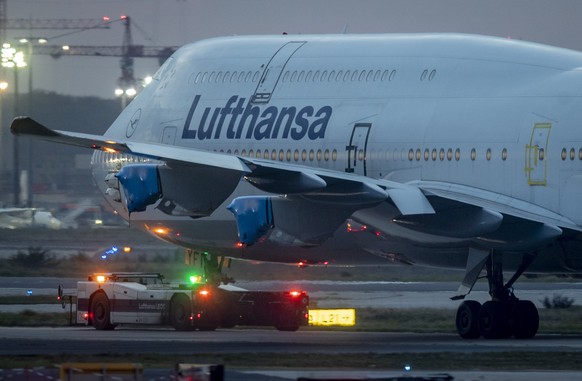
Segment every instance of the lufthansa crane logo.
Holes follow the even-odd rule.
[[[141,109],[137,109],[133,115],[128,123],[126,130],[126,137],[129,138],[133,135],[139,123],[141,116]]]

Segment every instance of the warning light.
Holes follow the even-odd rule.
[[[291,291],[290,290],[289,295],[293,297],[297,297],[301,295],[301,292],[297,291]]]
[[[102,16],[104,17],[102,18],[104,22],[106,22],[110,21],[110,17],[106,16]]]
[[[82,317],[84,320],[88,320],[89,314],[87,313],[83,313]]]
[[[106,279],[104,275],[97,275],[96,279],[98,283],[102,283],[105,282],[105,278]]]
[[[125,246],[123,249],[124,253],[130,253],[132,252],[132,248],[128,246]]]
[[[236,248],[240,248],[244,247],[244,244],[241,242],[237,242],[235,245]]]
[[[200,275],[193,275],[189,276],[189,279],[192,284],[201,283],[202,281],[202,276]]]
[[[200,290],[199,293],[201,296],[205,297],[209,295],[210,294],[208,290]]]

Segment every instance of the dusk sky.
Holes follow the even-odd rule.
[[[582,50],[582,1],[575,0],[357,0],[107,0],[7,0],[8,19],[25,18],[98,18],[109,16],[112,20],[128,14],[133,22],[132,35],[135,44],[162,46],[176,46],[209,37],[228,35],[298,33],[303,34],[322,33],[381,33],[420,32],[456,32],[482,34],[520,39]],[[84,57],[63,57],[57,60],[47,56],[35,56],[33,64],[33,87],[39,89],[74,95],[91,95],[111,99],[120,73],[118,58]],[[123,27],[121,23],[114,23],[109,30],[92,30],[57,38],[50,38],[70,32],[62,30],[8,30],[9,43],[17,37],[29,35],[48,38],[51,44],[92,45],[122,45]],[[158,66],[156,59],[135,59],[135,77],[141,78],[154,73]],[[22,91],[28,88],[27,74],[22,74]]]

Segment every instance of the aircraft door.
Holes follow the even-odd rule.
[[[282,47],[275,53],[266,66],[263,72],[256,90],[251,99],[251,102],[256,104],[258,103],[265,104],[269,102],[283,70],[291,57],[305,42],[289,42]]]
[[[529,186],[540,185],[545,186],[547,182],[547,145],[551,128],[551,124],[547,123],[538,123],[534,125],[529,145],[526,145],[526,158],[525,169]]]
[[[349,143],[346,147],[348,161],[348,165],[345,169],[346,172],[360,174],[366,176],[367,174],[366,162],[367,152],[367,143],[371,127],[371,123],[356,123],[353,128]]]

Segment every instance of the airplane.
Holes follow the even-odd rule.
[[[582,54],[571,50],[503,38],[458,34],[388,34],[384,35],[299,35],[222,37],[200,41],[182,47],[161,66],[150,85],[127,106],[103,136],[49,129],[27,116],[14,119],[11,133],[93,149],[92,164],[95,182],[114,209],[130,223],[165,240],[198,252],[241,259],[316,265],[342,265],[401,264],[463,269],[465,273],[454,299],[464,299],[484,272],[492,299],[482,304],[466,299],[458,307],[455,324],[461,338],[533,338],[537,333],[540,317],[533,302],[516,298],[512,285],[523,273],[579,275],[582,271],[582,128]]]
[[[34,227],[42,227],[52,229],[59,229],[63,227],[63,222],[52,215],[50,211],[41,210],[34,208],[0,208],[0,229],[16,229]]]

